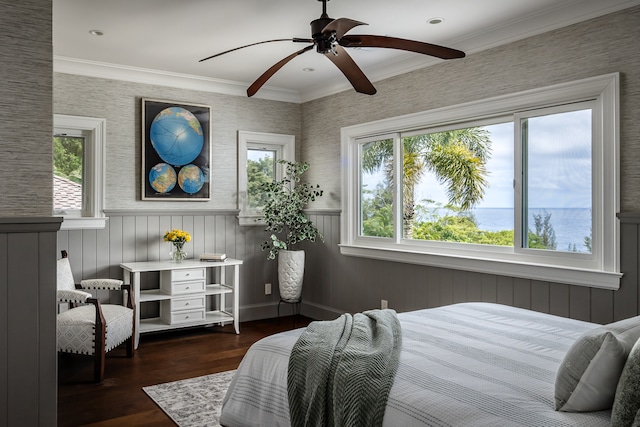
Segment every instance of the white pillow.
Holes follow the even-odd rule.
[[[611,408],[614,400],[617,385],[629,352],[640,336],[640,316],[602,326],[583,334],[571,347],[567,353],[557,373],[555,386],[555,410],[570,412],[580,412],[597,411]]]
[[[615,398],[612,409],[611,422],[611,427],[629,427],[638,425],[640,421],[640,341],[638,341],[632,349],[624,366],[616,391]]]

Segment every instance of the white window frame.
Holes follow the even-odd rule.
[[[433,110],[341,128],[342,158],[346,160],[342,173],[341,253],[347,255],[426,265],[477,272],[608,289],[618,289],[620,280],[619,223],[616,215],[619,210],[619,73],[605,75]],[[535,254],[530,251],[516,251],[515,248],[440,242],[404,240],[396,224],[396,237],[392,239],[359,236],[359,176],[360,172],[359,151],[362,141],[375,135],[385,135],[484,119],[510,114],[514,116],[517,112],[589,100],[593,100],[595,104],[593,127],[594,135],[592,156],[593,206],[594,223],[593,236],[593,257],[553,257]],[[394,158],[402,159],[400,140],[396,137]],[[394,210],[397,216],[400,208],[397,204]],[[396,168],[401,167],[396,159]]]
[[[54,212],[54,215],[62,216],[64,220],[61,226],[61,230],[86,229],[100,229],[105,227],[107,219],[104,214],[104,149],[106,138],[106,119],[89,117],[54,114],[54,134],[63,133],[70,130],[74,134],[81,134],[85,137],[83,173],[83,208],[81,212],[70,212],[66,213]]]
[[[247,186],[248,182],[247,169],[247,153],[249,149],[262,149],[276,152],[276,161],[283,160],[295,162],[295,136],[283,134],[256,132],[244,131],[238,131],[238,202],[239,216],[238,214],[239,225],[244,226],[264,225],[261,213],[254,210],[249,209],[248,204]],[[276,164],[276,178],[282,177],[283,172],[282,165]]]

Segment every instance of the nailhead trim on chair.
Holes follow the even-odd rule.
[[[76,290],[57,290],[57,298],[58,302],[84,303],[86,302],[86,300],[92,296],[90,293],[82,291]]]
[[[80,282],[82,289],[95,289],[116,290],[120,290],[123,283],[123,280],[111,279],[85,279]]]

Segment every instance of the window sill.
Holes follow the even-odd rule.
[[[241,215],[237,217],[239,222],[240,227],[241,226],[264,226],[265,224],[263,219],[261,215]]]
[[[60,230],[69,230],[92,229],[104,229],[108,220],[108,217],[62,217],[63,221]]]
[[[340,250],[343,255],[430,266],[452,269],[522,278],[612,290],[619,289],[622,273],[566,267],[562,266],[525,263],[482,258],[483,257],[460,257],[456,256],[405,250],[397,250],[340,244]]]

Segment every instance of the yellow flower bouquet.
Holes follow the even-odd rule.
[[[184,244],[190,241],[191,237],[189,233],[185,231],[178,229],[172,229],[171,231],[167,231],[164,235],[163,239],[165,242],[169,242],[173,244],[173,249],[170,254],[173,261],[180,262],[186,258],[187,254],[183,249]]]

